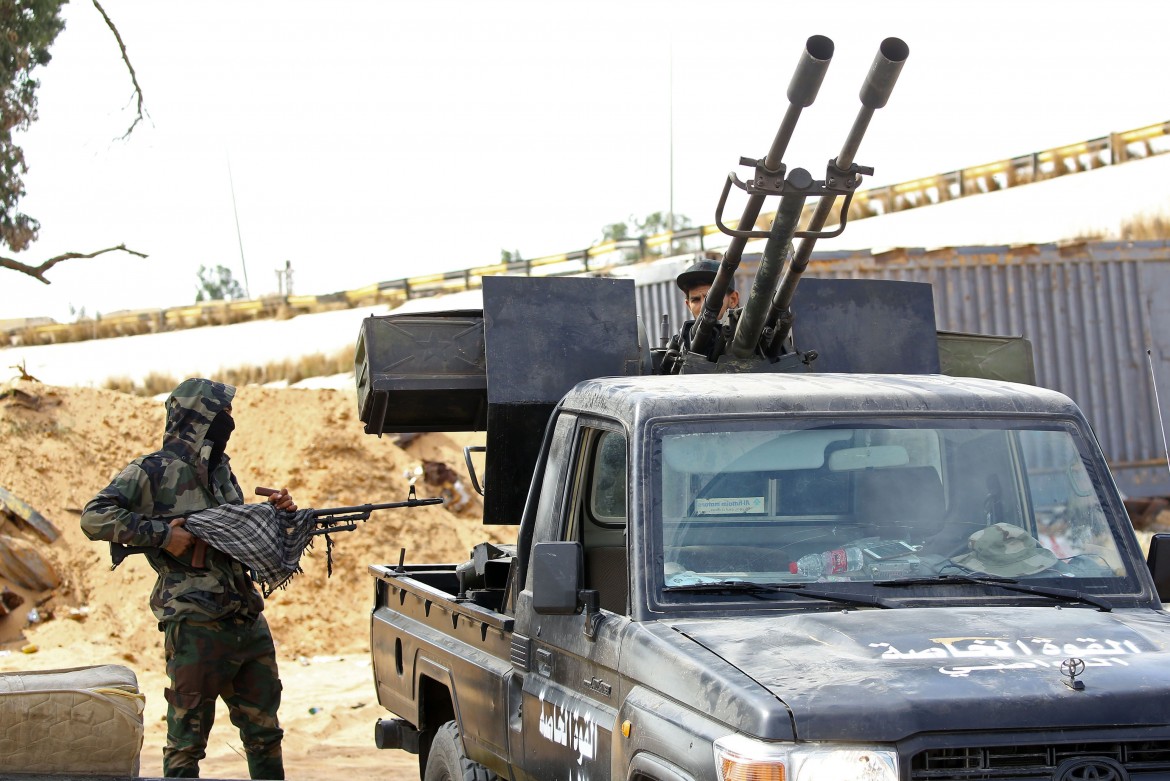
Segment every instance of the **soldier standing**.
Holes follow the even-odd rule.
[[[158,576],[149,601],[163,635],[169,687],[163,692],[168,703],[167,741],[163,754],[163,774],[168,777],[197,777],[212,726],[217,697],[222,697],[241,736],[251,778],[284,779],[278,712],[281,692],[273,639],[262,612],[263,601],[245,565],[210,547],[202,569],[193,560],[195,538],[183,527],[184,515],[226,504],[243,504],[243,494],[224,450],[235,425],[230,411],[235,387],[195,377],[182,382],[166,400],[166,423],[162,449],[134,460],[84,508],[80,526],[90,539],[150,548],[145,555]],[[297,510],[285,488],[268,499],[281,510]]]

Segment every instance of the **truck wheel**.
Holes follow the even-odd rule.
[[[449,720],[436,731],[427,760],[423,781],[497,781],[498,776],[483,766],[468,759],[464,753],[457,723]]]

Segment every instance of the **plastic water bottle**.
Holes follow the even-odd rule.
[[[853,546],[848,546],[819,553],[809,554],[790,564],[789,568],[791,573],[814,577],[838,574],[861,569],[863,561],[863,555],[860,548]]]

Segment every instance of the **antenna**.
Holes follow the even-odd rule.
[[[243,247],[235,195],[234,188],[234,181],[232,176],[229,157],[227,161],[227,165],[229,177],[229,184],[231,192],[233,209],[237,232],[237,236],[244,279],[245,296],[249,299],[251,299]]]
[[[674,197],[674,146],[673,123],[674,118],[673,107],[673,30],[670,39],[669,58],[668,99],[669,151],[668,165],[669,169],[669,198],[668,229],[670,233],[670,241],[668,247],[668,255],[673,255],[675,246],[674,232],[675,228]]]
[[[1167,436],[1162,414],[1154,367],[1152,360],[1152,351],[1148,348],[1146,352],[1150,373],[1151,383],[1154,393],[1159,422],[1163,440],[1164,452],[1167,456],[1167,468],[1170,469],[1170,447],[1167,446]]]

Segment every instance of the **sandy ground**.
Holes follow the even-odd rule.
[[[160,402],[105,390],[24,383],[15,386],[40,400],[36,409],[0,397],[0,484],[45,515],[61,532],[60,538],[48,545],[15,522],[0,520],[0,533],[31,544],[61,579],[56,588],[38,593],[16,588],[28,601],[0,622],[0,672],[52,669],[113,662],[133,669],[147,701],[141,775],[160,775],[165,711],[161,636],[146,601],[155,576],[140,556],[110,572],[107,546],[86,540],[78,524],[80,508],[130,460],[159,446],[164,418]],[[342,779],[377,776],[388,781],[417,778],[417,757],[397,751],[379,751],[373,744],[373,723],[389,715],[376,701],[368,652],[371,583],[367,565],[397,561],[402,547],[408,562],[462,562],[476,542],[514,542],[514,528],[482,526],[477,496],[460,515],[438,506],[378,513],[354,533],[336,537],[332,577],[327,578],[323,545],[301,560],[305,572],[268,599],[265,612],[277,643],[285,694],[281,711],[286,772],[290,779]],[[405,499],[409,483],[406,475],[427,460],[442,461],[463,474],[462,445],[481,441],[478,435],[425,435],[404,446],[362,433],[353,390],[241,388],[234,404],[237,427],[228,450],[241,485],[286,485],[302,506],[322,507]],[[202,772],[205,777],[247,778],[239,738],[221,705]],[[437,495],[439,488],[418,480],[419,496]],[[29,609],[35,605],[41,621],[29,624]],[[14,586],[0,575],[0,586]]]

